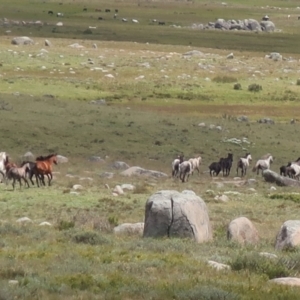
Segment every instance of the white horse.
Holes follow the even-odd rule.
[[[180,155],[179,154],[177,158],[173,160],[172,165],[172,177],[177,177],[177,176],[179,172],[179,165],[183,162],[184,158],[183,154]]]
[[[25,163],[22,167],[12,167],[7,173],[7,180],[13,180],[12,187],[13,185],[13,189],[15,189],[15,182],[18,181],[20,185],[20,189],[22,185],[22,182],[20,181],[24,180],[25,184],[26,187],[26,183],[29,189],[29,184],[26,178],[26,174],[30,169],[29,163]]]
[[[6,152],[0,152],[0,173],[2,174],[3,178],[4,179],[6,175],[5,163],[7,156]]]
[[[294,163],[292,163],[290,167],[292,171],[293,169],[294,173],[294,177],[296,180],[296,177],[299,181],[300,171],[300,166],[298,164]]]
[[[192,167],[192,172],[191,172],[193,175],[194,170],[198,169],[197,170],[199,175],[200,173],[200,172],[199,168],[202,161],[202,158],[200,156],[196,158],[190,158],[189,161],[191,163]]]
[[[248,152],[245,158],[240,158],[237,165],[237,176],[238,174],[238,170],[240,167],[241,171],[241,176],[244,177],[242,176],[246,175],[247,168],[249,167],[250,163],[252,160],[251,154],[249,153]]]
[[[192,174],[192,165],[190,161],[183,161],[179,166],[179,177],[182,181],[183,182],[188,181],[189,176]]]
[[[269,169],[270,169],[270,166],[273,161],[273,158],[271,154],[269,157],[265,159],[261,159],[257,161],[256,165],[254,166],[252,170],[253,172],[257,171],[257,175],[259,174],[259,170],[263,171],[262,172],[262,174],[264,170]]]

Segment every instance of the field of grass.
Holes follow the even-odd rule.
[[[16,20],[42,20],[51,24],[39,28],[32,26],[0,26],[0,129],[1,151],[6,151],[14,162],[20,163],[28,150],[36,156],[55,152],[69,158],[69,163],[56,165],[52,187],[12,189],[11,184],[0,184],[0,299],[207,299],[299,299],[299,289],[271,284],[268,279],[284,276],[299,276],[299,250],[281,253],[274,250],[275,237],[284,221],[298,219],[299,199],[296,188],[276,187],[276,191],[258,175],[248,170],[247,178],[255,178],[255,185],[240,185],[234,180],[236,160],[249,151],[255,161],[266,153],[271,153],[275,158],[272,169],[278,171],[280,166],[299,157],[298,141],[300,97],[299,90],[299,45],[296,1],[251,1],[230,1],[225,8],[218,2],[192,1],[62,1],[13,1],[3,0],[0,5],[1,17]],[[190,189],[206,201],[213,230],[213,241],[197,245],[191,240],[169,239],[144,239],[139,236],[115,236],[112,230],[117,224],[143,222],[146,199],[154,193],[164,189],[181,191]],[[219,18],[259,18],[267,12],[282,33],[266,34],[212,32],[152,25],[151,19],[164,20],[169,25],[189,26],[193,23],[207,22]],[[202,155],[201,174],[194,174],[186,184],[172,178],[160,179],[121,176],[111,165],[116,161],[123,161],[132,166],[138,166],[171,174],[171,161],[182,152],[186,158]],[[259,245],[242,247],[225,239],[229,221],[240,216],[248,217],[258,229],[260,240]],[[229,153],[234,154],[234,167],[229,178],[210,178],[207,172],[210,163]],[[106,19],[99,23],[95,8],[119,8],[118,18],[139,18],[140,24],[123,24],[102,12]],[[131,183],[137,188],[118,197],[111,195],[116,184]],[[34,39],[35,45],[15,46],[11,44],[12,38],[21,34]],[[233,270],[217,271],[207,265],[208,260],[229,264]],[[283,56],[283,61],[274,61],[264,56],[278,50]],[[214,196],[233,191],[226,203],[218,202]],[[48,15],[48,10],[65,12],[63,19]],[[259,256],[259,252],[277,253],[274,260]],[[252,84],[261,84],[262,90],[253,93],[247,89]],[[265,117],[273,119],[275,124],[261,124],[256,121]],[[237,122],[237,116],[247,115],[250,122]],[[28,217],[33,222],[17,223],[21,217]],[[247,141],[240,144],[228,142],[233,138]],[[91,156],[101,156],[102,162],[90,161]],[[97,26],[90,34],[83,34],[89,26]],[[102,177],[104,172],[114,172],[113,178]],[[81,184],[83,189],[74,193],[74,184]],[[53,26],[59,20],[66,24],[60,28]],[[43,45],[46,38],[53,44],[50,48]],[[242,90],[233,89],[235,83],[241,83]],[[221,126],[222,130],[210,129],[210,125]],[[81,44],[82,48],[69,47],[75,43]],[[38,226],[43,222],[49,222],[52,226]],[[104,106],[92,100],[105,100]],[[184,55],[193,50],[199,51],[191,55]],[[287,13],[294,17],[287,22]],[[234,59],[226,58],[232,51]],[[197,126],[204,121],[205,127]]]

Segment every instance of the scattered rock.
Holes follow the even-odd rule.
[[[38,225],[41,226],[52,226],[52,224],[48,222],[42,222]]]
[[[34,160],[34,156],[31,152],[27,152],[23,155],[23,159],[26,160]]]
[[[68,162],[68,158],[61,155],[57,155],[57,159],[58,163],[67,163]]]
[[[69,46],[69,47],[76,48],[83,48],[85,47],[77,43],[75,43],[70,45]]]
[[[106,105],[107,104],[105,99],[99,99],[97,100],[91,100],[90,104],[91,102],[91,104],[102,105]]]
[[[275,124],[275,123],[272,119],[268,118],[263,118],[261,120],[260,118],[257,122],[259,123],[266,124]]]
[[[9,285],[14,286],[18,285],[19,283],[19,281],[17,280],[9,280],[8,283]]]
[[[234,58],[234,54],[232,53],[229,54],[225,57],[228,59],[233,59]]]
[[[46,38],[45,42],[45,46],[50,46],[48,47],[52,46],[52,43],[48,40]]]
[[[227,232],[227,237],[229,240],[233,240],[243,245],[246,244],[254,244],[258,243],[259,239],[258,233],[255,227],[251,221],[248,218],[244,217],[239,217],[230,222]]]
[[[208,263],[210,266],[218,270],[218,271],[223,270],[230,270],[231,268],[230,266],[222,263],[220,263],[213,261],[209,260]]]
[[[184,57],[189,56],[206,56],[200,51],[196,50],[193,50],[189,51],[183,54]]]
[[[16,222],[21,223],[32,223],[32,220],[27,217],[23,217],[18,219],[17,218]]]
[[[240,115],[237,119],[237,121],[242,122],[248,122],[249,120],[247,116],[243,115],[241,117]]]
[[[129,168],[130,166],[124,162],[120,161],[117,161],[113,163],[112,168],[119,169],[124,169],[124,170]]]
[[[285,222],[284,222],[279,231],[279,232],[276,237],[275,249],[278,250],[293,249],[300,244],[300,220],[289,220]]]
[[[276,52],[273,52],[271,53],[265,57],[271,59],[274,61],[280,61],[282,60],[282,56],[281,54]]]
[[[118,235],[122,234],[129,235],[138,235],[142,236],[143,235],[144,227],[144,223],[142,222],[138,223],[125,223],[121,224],[114,228],[114,233]]]
[[[280,278],[275,278],[268,281],[268,282],[273,283],[285,285],[294,286],[300,286],[300,278],[294,277],[284,277]]]
[[[167,178],[168,176],[168,175],[162,172],[150,170],[144,169],[140,167],[136,166],[132,167],[131,167],[124,171],[120,173],[120,175],[125,176],[131,177],[132,176],[142,176],[146,177],[163,178]]]
[[[260,252],[259,255],[262,256],[272,259],[276,259],[278,256],[272,253],[264,252]]]
[[[62,27],[63,26],[63,22],[59,22],[55,24],[57,25],[55,26]]]
[[[83,186],[78,184],[74,184],[76,185],[73,185],[72,189],[77,190],[82,190],[83,188]]]
[[[113,193],[115,193],[119,195],[123,195],[124,193],[124,192],[121,186],[120,185],[116,185],[114,189],[113,188]]]
[[[104,172],[100,174],[100,178],[101,177],[109,179],[113,178],[114,174],[115,173],[109,172]]]
[[[198,126],[201,127],[206,127],[206,124],[202,122],[203,123],[199,123]]]
[[[98,49],[97,44],[94,43],[92,46],[92,48],[97,49],[97,47]]]
[[[99,163],[105,162],[105,160],[98,156],[93,156],[89,158],[89,161],[94,162],[101,162]]]
[[[276,191],[277,190],[276,187],[272,186],[268,189],[271,191]]]
[[[11,44],[16,45],[33,45],[34,43],[34,42],[31,38],[24,36],[22,37],[16,37],[12,39]]]
[[[224,195],[219,196],[217,195],[214,199],[221,202],[228,202],[229,200],[228,196]]]
[[[121,187],[123,190],[128,190],[133,191],[135,188],[135,186],[131,184],[122,184]]]

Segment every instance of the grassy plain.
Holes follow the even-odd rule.
[[[246,177],[258,179],[254,186],[238,186],[234,180],[235,169],[229,179],[211,179],[206,172],[208,164],[232,150],[235,160],[249,150],[255,160],[267,153],[272,153],[275,159],[272,169],[277,170],[281,165],[298,158],[298,134],[299,88],[297,81],[299,74],[297,1],[231,2],[225,8],[219,3],[199,1],[190,2],[102,1],[56,1],[3,1],[0,5],[1,17],[16,20],[43,20],[51,24],[46,26],[2,26],[0,50],[0,127],[1,151],[7,151],[13,160],[19,163],[27,150],[38,155],[56,152],[69,158],[69,163],[56,166],[53,187],[12,190],[10,185],[0,185],[0,299],[299,299],[299,289],[268,284],[269,278],[299,275],[299,252],[277,252],[278,258],[272,261],[257,255],[261,251],[274,253],[275,236],[284,220],[298,219],[299,197],[291,193],[298,190],[277,187],[276,191],[270,191],[270,185],[250,171]],[[203,198],[207,204],[214,234],[213,242],[198,245],[191,241],[172,239],[143,239],[137,236],[114,236],[112,230],[115,225],[127,222],[143,222],[145,202],[150,195],[162,189],[192,190]],[[188,158],[199,154],[204,158],[200,176],[196,174],[185,184],[173,179],[125,178],[110,166],[117,160],[170,174],[171,161],[182,151]],[[216,18],[259,18],[267,12],[282,33],[267,34],[211,32],[154,25],[149,21],[154,18],[166,21],[167,25],[189,26],[193,23],[212,21]],[[239,216],[245,216],[253,221],[259,232],[261,240],[257,246],[242,247],[226,240],[226,229],[229,222]],[[132,183],[137,190],[115,198],[105,184],[111,187],[123,183]],[[11,38],[21,35],[31,36],[35,45],[11,46]],[[216,271],[207,265],[207,259],[230,264],[233,271]],[[94,11],[98,8],[119,8],[118,19]],[[240,192],[225,203],[217,202],[214,197],[228,191]],[[285,58],[281,61],[274,61],[264,57],[272,51],[279,51]],[[139,25],[120,23],[122,17],[140,19]],[[254,83],[261,84],[262,90],[256,93],[248,92],[248,86]],[[276,123],[271,125],[256,123],[262,117],[272,118]],[[65,12],[63,19],[48,15],[48,10]],[[227,141],[231,138],[247,139],[248,143],[234,144]],[[83,188],[78,195],[71,193],[74,184],[81,184]],[[34,222],[21,225],[15,221],[23,216]],[[90,156],[100,156],[105,160],[101,163],[89,161]],[[236,117],[247,114],[250,122],[237,122]],[[96,26],[91,35],[83,33],[89,26]],[[114,172],[111,180],[100,175],[105,172]],[[92,100],[105,99],[106,105],[94,104]],[[222,126],[222,130],[208,129],[211,124]],[[195,55],[183,55],[192,50],[203,52]],[[45,37],[51,41],[52,47],[44,46]],[[65,25],[59,28],[54,25],[60,19]],[[242,90],[234,90],[233,85],[239,82]],[[50,222],[52,226],[37,226],[44,221]],[[73,43],[81,44],[83,48],[70,48]],[[225,57],[231,52],[235,53],[233,60]],[[104,22],[97,21],[98,15],[104,15]],[[296,119],[296,124],[290,124],[290,118]],[[15,286],[8,280],[18,280]],[[198,127],[204,121],[207,127]],[[287,13],[292,16],[287,23]]]

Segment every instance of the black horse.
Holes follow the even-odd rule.
[[[223,172],[223,176],[229,176],[233,161],[233,155],[232,153],[228,153],[228,154],[227,158],[222,158],[220,159],[222,171]]]
[[[214,162],[210,164],[209,168],[210,172],[210,176],[212,177],[213,176],[218,176],[222,169],[223,158],[221,158],[219,162]]]

